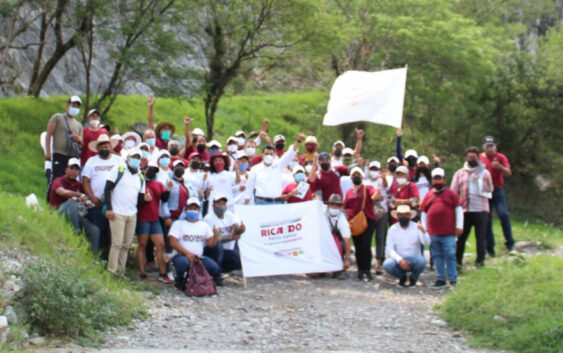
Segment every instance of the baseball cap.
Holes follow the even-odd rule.
[[[244,137],[247,135],[243,132],[245,131],[240,130],[238,131],[233,135],[236,137]]]
[[[315,136],[307,136],[304,143],[307,144],[314,144],[318,145],[318,144],[317,140]]]
[[[353,149],[346,147],[348,148],[344,148],[342,152],[342,155],[352,155],[354,154],[354,150],[351,150]]]
[[[74,95],[70,97],[68,101],[69,104],[76,103],[82,104],[82,102],[79,96]]]
[[[227,195],[226,197],[224,194],[220,193],[216,193],[213,198],[214,203],[215,202],[219,201],[223,199],[226,201],[228,201]]]
[[[194,204],[198,206],[198,207],[200,206],[200,202],[197,198],[193,197],[191,197],[187,200],[186,205],[187,206],[189,206]]]
[[[274,138],[274,143],[281,140],[285,142],[286,140],[284,136],[282,135],[276,135]]]
[[[489,135],[487,136],[485,136],[483,140],[483,145],[492,144],[496,144],[495,141],[494,137]]]
[[[222,144],[215,140],[213,140],[208,143],[208,147],[210,148],[214,146],[220,149],[221,149]]]
[[[237,152],[237,159],[245,158],[249,158],[248,157],[247,153],[243,150],[241,150]]]
[[[444,177],[445,176],[445,172],[444,169],[440,168],[436,168],[432,170],[431,175],[433,179],[436,176]]]
[[[395,173],[403,173],[408,175],[409,173],[409,172],[406,166],[405,166],[402,165],[397,167]]]
[[[73,166],[78,166],[80,169],[81,165],[80,160],[77,158],[71,158],[68,160],[67,167],[69,168]]]
[[[179,164],[181,164],[185,167],[186,166],[184,162],[185,161],[180,160],[182,159],[178,159],[173,162],[173,167],[175,167]]]
[[[99,110],[97,109],[92,109],[88,112],[87,117],[89,117],[95,113],[96,113],[101,116],[101,114]]]
[[[393,161],[396,163],[399,163],[400,162],[398,158],[395,156],[391,156],[393,157],[389,157],[387,161],[387,163],[389,163]]]
[[[204,136],[202,135],[204,135],[204,131],[200,128],[196,128],[192,131],[192,135]]]
[[[299,172],[301,172],[305,173],[305,172],[304,168],[300,165],[298,165],[294,167],[292,171],[292,175],[294,175]]]
[[[338,139],[335,143],[334,141],[333,147],[335,147],[339,144],[344,148],[346,147],[343,141],[339,140]]]
[[[418,158],[416,162],[417,164],[422,163],[426,164],[427,165],[431,164],[430,163],[429,159],[427,159],[429,158],[423,155],[422,155],[419,157]]]
[[[235,136],[231,136],[227,139],[226,143],[227,142],[228,145],[231,142],[238,143],[238,141],[236,137]]]
[[[413,149],[410,149],[405,152],[405,159],[407,159],[407,158],[412,156],[413,157],[418,158],[418,156],[417,152]]]
[[[153,167],[158,168],[158,166],[156,158],[150,158],[148,163],[147,166],[148,167]]]
[[[330,195],[330,196],[327,203],[330,204],[341,204],[343,203],[341,195],[335,193],[335,194]]]
[[[330,162],[330,158],[331,158],[329,153],[327,152],[321,152],[319,155],[319,160],[324,159],[328,159]]]
[[[376,167],[377,169],[381,169],[381,165],[380,162],[376,161],[371,161],[369,164],[368,168]]]
[[[363,178],[364,174],[363,170],[359,167],[353,167],[350,171],[349,175],[352,176],[353,174],[358,173],[359,173]]]
[[[141,150],[140,149],[135,147],[129,150],[128,151],[127,156],[130,157],[137,155],[140,157],[142,156]]]

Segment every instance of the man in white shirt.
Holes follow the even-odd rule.
[[[399,220],[399,222],[390,227],[387,239],[386,251],[388,258],[384,261],[383,266],[386,272],[395,277],[399,278],[399,286],[406,287],[407,273],[411,272],[410,280],[408,286],[414,287],[420,275],[423,271],[426,265],[426,261],[424,257],[421,253],[421,245],[430,245],[430,240],[429,235],[421,230],[416,223],[411,220],[418,214],[407,205],[399,205],[396,210],[391,211],[391,216]]]
[[[215,194],[212,208],[203,219],[212,229],[218,241],[216,246],[211,248],[207,247],[204,249],[204,253],[216,261],[220,266],[223,273],[241,269],[241,264],[239,251],[237,242],[241,235],[245,230],[245,226],[233,212],[227,210],[227,197],[221,194]]]
[[[254,194],[255,205],[282,204],[281,196],[283,191],[282,184],[282,172],[297,153],[300,143],[305,140],[305,134],[299,134],[295,142],[284,154],[278,161],[274,156],[274,147],[270,145],[265,146],[263,150],[263,159],[262,163],[252,167],[246,189],[247,195],[245,200],[245,204],[249,203],[252,195]]]
[[[211,248],[216,246],[217,242],[217,238],[208,224],[200,219],[200,202],[196,197],[192,197],[187,200],[185,211],[186,217],[178,220],[173,223],[168,234],[171,247],[178,253],[171,260],[174,266],[176,274],[175,281],[175,286],[181,290],[185,290],[185,277],[190,265],[199,258],[211,277],[213,278],[216,285],[222,285],[221,274],[221,267],[212,259],[203,255],[205,245]]]
[[[107,180],[104,192],[107,209],[106,214],[110,224],[111,234],[111,245],[108,260],[108,271],[114,275],[119,275],[124,273],[129,248],[135,233],[137,209],[137,203],[150,202],[152,199],[150,193],[145,193],[145,183],[140,168],[142,154],[138,148],[128,149],[127,165],[114,168],[114,170]]]

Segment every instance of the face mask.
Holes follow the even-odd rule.
[[[442,189],[445,185],[445,182],[441,181],[440,182],[436,181],[435,181],[433,182],[432,183],[433,187],[437,189],[438,190]]]
[[[123,146],[122,144],[119,144],[117,145],[112,149],[117,153],[118,153],[122,150]]]
[[[216,171],[218,172],[222,172],[224,169],[225,164],[220,162],[219,163],[215,163],[213,164]]]
[[[211,156],[217,153],[220,150],[216,147],[211,147],[209,151]]]
[[[398,185],[403,185],[407,183],[407,179],[405,178],[396,178],[396,181]]]
[[[369,174],[372,179],[373,179],[377,178],[380,174],[380,172],[378,171],[369,171]]]
[[[199,169],[200,167],[200,162],[194,161],[192,161],[190,165],[191,168],[194,169]]]
[[[294,167],[297,166],[297,162],[293,161],[290,161],[288,165],[291,170],[293,170]]]
[[[125,141],[125,145],[126,149],[130,149],[135,147],[136,142],[133,140],[129,139]]]
[[[146,172],[146,178],[150,180],[154,179],[156,176],[157,172],[155,168],[148,168]]]
[[[346,165],[350,165],[352,162],[352,157],[343,157],[343,164]]]
[[[332,217],[336,217],[337,216],[341,213],[340,209],[334,208],[328,208],[328,212]]]
[[[406,217],[402,216],[404,217],[399,217],[399,222],[401,227],[405,228],[408,227],[408,226],[410,222],[410,218],[408,217]]]
[[[416,171],[417,175],[422,175],[420,174],[426,175],[427,171],[428,173],[428,168],[424,166],[425,167],[418,167]]]
[[[98,127],[100,124],[100,120],[96,119],[92,120],[91,119],[89,123],[90,127],[94,128],[98,128]]]
[[[174,176],[179,179],[183,177],[185,170],[185,168],[183,167],[176,167],[174,170]]]
[[[268,165],[272,164],[274,160],[274,159],[273,155],[265,155],[263,159],[265,164]]]
[[[285,145],[284,143],[276,143],[275,146],[276,149],[279,150],[283,150]]]
[[[228,151],[232,153],[236,152],[238,150],[238,146],[235,144],[231,144],[227,146]]]
[[[392,173],[394,173],[397,167],[397,165],[393,163],[388,165],[388,170]]]
[[[406,159],[407,160],[410,167],[414,167],[416,164],[416,158],[411,156]]]
[[[149,152],[144,150],[141,150],[142,158],[145,159],[149,156]]]
[[[110,155],[110,151],[108,150],[101,150],[98,152],[99,156],[103,159],[105,159]]]
[[[256,149],[252,147],[247,147],[245,150],[247,155],[250,157],[253,157],[255,154]]]
[[[362,184],[362,177],[360,176],[354,176],[353,178],[352,176],[352,181],[354,185],[358,185]]]
[[[304,169],[305,169],[306,173],[309,174],[312,169],[312,165],[308,164],[310,165],[306,165]]]
[[[76,117],[80,112],[80,109],[75,107],[71,107],[70,106],[68,114],[72,116],[72,117]]]
[[[161,136],[162,140],[166,141],[167,140],[170,138],[171,134],[171,132],[167,130],[163,130],[165,131],[162,131]]]
[[[468,165],[473,168],[477,166],[478,166],[479,163],[477,159],[475,158],[470,158],[468,161]]]
[[[239,146],[243,146],[245,143],[245,138],[241,137],[239,137],[237,138],[238,144]]]
[[[301,182],[305,181],[306,176],[305,175],[305,174],[300,172],[296,174],[295,173],[294,177],[297,182]]]
[[[248,165],[247,163],[243,163],[238,165],[240,171],[246,171],[248,169]]]
[[[213,206],[214,211],[217,215],[222,216],[226,211],[227,207],[225,206]]]
[[[342,153],[342,150],[340,149],[336,149],[334,153],[335,156],[337,157],[341,157]]]
[[[169,166],[170,164],[170,158],[166,157],[159,159],[159,164],[160,166],[165,168]]]
[[[205,150],[206,146],[203,144],[198,144],[196,148],[197,148],[198,153],[203,153]]]
[[[139,158],[130,158],[129,162],[129,166],[134,169],[136,169],[140,167],[141,161]]]
[[[179,149],[178,147],[174,145],[175,146],[170,147],[169,151],[172,156],[173,154],[173,156],[178,154],[179,153]]]
[[[313,153],[316,149],[316,145],[306,145],[305,147],[308,153]]]
[[[146,142],[151,148],[155,146],[156,142],[156,138],[148,138],[147,137]]]
[[[190,221],[194,221],[198,219],[199,217],[199,212],[194,210],[188,210],[184,213],[186,214],[186,218]]]
[[[320,165],[322,170],[327,171],[330,169],[330,163],[321,163]]]

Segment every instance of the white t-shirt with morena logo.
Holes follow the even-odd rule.
[[[190,252],[200,257],[203,255],[203,251],[206,244],[206,240],[213,236],[213,232],[207,223],[201,220],[197,222],[192,223],[185,220],[177,220],[172,225],[169,231],[168,235],[173,237],[179,240],[181,246]]]
[[[96,155],[88,159],[83,169],[82,174],[83,177],[87,177],[90,181],[90,186],[95,197],[102,198],[107,180],[114,170],[124,163],[122,159],[116,155],[112,154],[109,159],[105,160]]]
[[[238,223],[240,226],[240,222],[237,216],[232,212],[226,211],[222,219],[218,217],[212,208],[209,213],[205,216],[204,220],[212,229],[214,225],[218,230],[221,236],[231,236],[233,224]],[[223,243],[224,250],[233,250],[235,247],[236,240],[231,240]]]

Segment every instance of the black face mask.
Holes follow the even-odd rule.
[[[410,218],[408,217],[406,217],[402,216],[404,217],[399,217],[399,222],[400,226],[404,228],[408,227],[408,226],[410,222]]]
[[[201,166],[199,162],[195,161],[193,161],[192,163],[191,161],[190,167],[193,169],[199,169]]]
[[[202,153],[204,152],[206,147],[205,144],[198,144],[196,148],[197,148],[198,153]]]
[[[407,160],[410,167],[412,167],[416,166],[416,158],[412,156],[411,156],[406,159]]]
[[[478,166],[479,163],[477,159],[475,158],[470,158],[468,161],[468,165],[473,168],[477,166]]]
[[[352,179],[353,184],[356,185],[360,185],[362,182],[362,177],[358,176],[354,176]]]
[[[275,146],[276,149],[279,150],[283,150],[285,145],[283,144],[285,143],[276,143]]]
[[[175,146],[172,146],[169,151],[171,155],[177,155],[179,152],[179,148]]]
[[[392,173],[394,173],[397,167],[397,165],[393,163],[392,164],[388,164],[388,170]]]
[[[148,168],[146,172],[146,178],[150,180],[154,179],[156,177],[157,171],[155,168]]]
[[[424,174],[422,175],[426,175],[428,171],[428,168],[426,167],[418,167],[417,170],[417,175]]]
[[[108,150],[101,150],[98,152],[99,156],[103,159],[105,159],[110,155],[110,151]]]
[[[183,167],[179,167],[174,169],[174,176],[179,179],[183,177],[185,170]]]
[[[342,150],[340,149],[336,149],[334,153],[335,156],[337,157],[341,157],[342,153]]]
[[[322,163],[320,164],[321,168],[325,171],[328,171],[330,168],[330,163]]]

